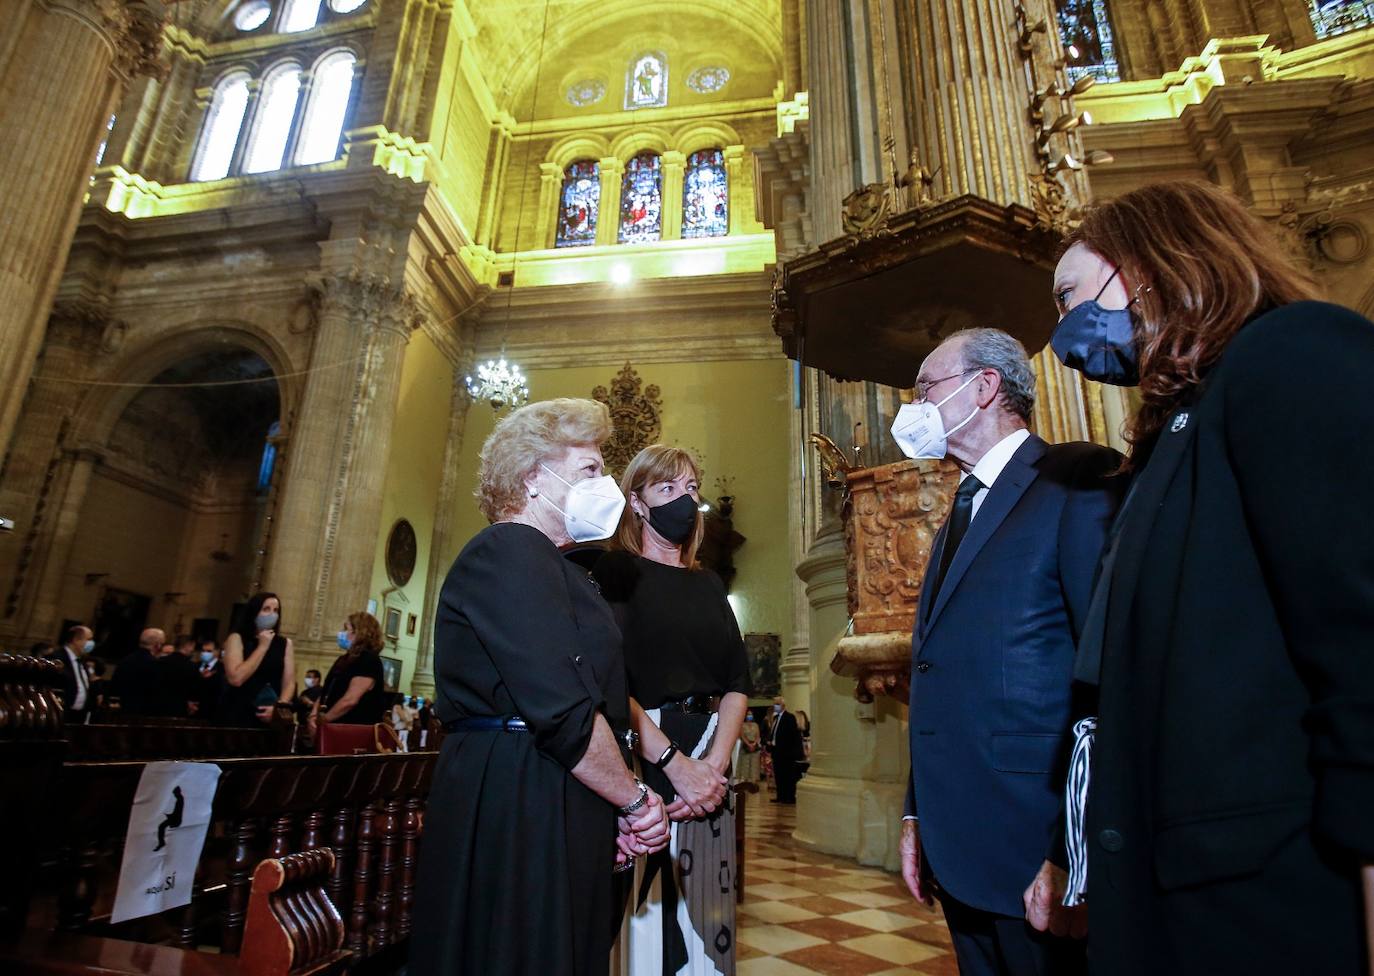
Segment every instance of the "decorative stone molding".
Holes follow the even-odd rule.
[[[163,77],[168,67],[162,58],[163,16],[142,0],[40,0],[40,4],[54,13],[74,17],[94,29],[111,51],[113,71],[124,81],[143,75]]]
[[[599,385],[592,390],[591,398],[608,406],[613,424],[613,436],[602,449],[607,469],[618,477],[638,452],[645,447],[658,441],[662,430],[662,405],[660,388],[653,384],[642,388],[642,380],[631,364],[627,362],[608,387]]]

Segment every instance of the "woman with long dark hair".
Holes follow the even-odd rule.
[[[225,685],[217,707],[217,720],[224,725],[252,726],[271,722],[277,705],[288,706],[295,693],[294,642],[280,634],[282,614],[280,600],[275,593],[261,592],[251,597],[241,612],[234,629],[225,640],[222,657]]]
[[[1091,971],[1112,976],[1364,972],[1369,905],[1361,906],[1361,883],[1374,892],[1374,474],[1374,402],[1367,393],[1374,366],[1374,323],[1344,308],[1318,301],[1312,280],[1292,264],[1269,229],[1228,192],[1200,182],[1149,185],[1088,209],[1058,265],[1053,292],[1061,318],[1050,344],[1065,364],[1098,382],[1139,387],[1142,404],[1129,429],[1133,483],[1113,528],[1080,645],[1076,677],[1099,688],[1098,715],[1079,720],[1070,780],[1068,878],[1046,866],[1027,895],[1028,914],[1037,928],[1063,918],[1051,899],[1066,885],[1069,904],[1088,900]]]

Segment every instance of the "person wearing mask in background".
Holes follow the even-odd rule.
[[[177,711],[174,693],[168,684],[168,675],[160,660],[165,642],[164,632],[157,628],[145,628],[140,634],[137,648],[118,662],[112,681],[112,691],[118,699],[121,713],[128,716],[167,717],[175,715],[185,716],[185,701],[181,702],[181,711]]]
[[[523,406],[500,420],[482,447],[477,493],[480,510],[491,524],[467,543],[444,580],[436,616],[433,659],[438,709],[447,729],[432,779],[416,888],[409,971],[412,976],[601,976],[607,972],[618,913],[613,868],[666,846],[669,828],[661,798],[631,774],[624,745],[630,719],[621,639],[613,614],[587,573],[563,557],[559,547],[613,535],[625,501],[613,479],[604,475],[600,446],[612,433],[608,407],[586,399],[557,399]]]
[[[382,631],[376,618],[364,611],[349,615],[337,637],[338,645],[344,652],[331,667],[323,683],[323,690],[315,709],[315,725],[331,723],[372,725],[386,720],[388,694],[384,687],[384,676],[379,654],[383,646]]]
[[[751,711],[747,712],[740,732],[740,749],[736,760],[735,775],[739,783],[748,785],[750,792],[758,793],[758,781],[760,777],[760,755],[762,747],[762,732]]]
[[[796,803],[796,788],[801,776],[804,759],[804,744],[795,715],[786,709],[785,701],[780,695],[774,698],[773,712],[769,726],[768,745],[776,792],[771,802],[790,805]]]
[[[949,459],[959,466],[961,478],[949,516],[934,539],[915,618],[909,712],[911,771],[899,850],[905,882],[916,900],[940,899],[962,976],[1069,976],[1085,971],[1083,942],[1033,933],[1026,923],[1022,898],[1026,885],[1056,846],[1063,770],[1070,754],[1074,651],[1086,615],[1093,577],[1118,500],[1114,477],[1122,457],[1110,448],[1082,442],[1050,445],[1029,431],[1035,397],[1035,376],[1021,342],[1002,330],[980,328],[955,332],[926,357],[915,380],[916,401],[902,407],[891,429],[901,449],[911,459]]]
[[[221,725],[252,726],[271,723],[275,718],[277,704],[288,706],[295,693],[294,643],[280,634],[282,610],[279,599],[275,593],[261,592],[254,595],[245,606],[234,631],[226,638],[222,659],[226,682],[218,704],[217,719]]]
[[[214,640],[201,640],[197,654],[197,663],[199,682],[196,697],[199,718],[204,721],[213,720],[217,713],[218,701],[224,685],[224,678],[219,651]]]
[[[1072,872],[1066,882],[1027,892],[1027,909],[1036,926],[1054,923],[1047,910],[1061,891],[1077,902],[1085,866],[1092,972],[1101,976],[1368,973],[1374,934],[1374,504],[1374,401],[1366,392],[1374,367],[1374,324],[1350,310],[1318,301],[1312,279],[1294,264],[1269,227],[1230,193],[1207,183],[1170,182],[1142,187],[1086,209],[1055,271],[1054,298],[1061,317],[1050,344],[1064,364],[1101,383],[1139,386],[1141,406],[1130,426],[1132,487],[1113,529],[1079,651],[1076,676],[1098,687],[1097,718],[1078,721],[1068,816]]]
[[[697,463],[686,451],[653,444],[634,456],[619,482],[627,501],[611,551],[600,557],[593,572],[622,632],[633,728],[638,732],[644,780],[667,801],[673,823],[669,847],[640,866],[620,943],[630,976],[686,970],[693,974],[734,973],[735,817],[725,799],[750,687],[747,655],[722,581],[696,559],[704,534]],[[710,872],[691,872],[690,861],[715,865]],[[678,858],[683,851],[691,853],[685,870]]]
[[[65,722],[84,724],[95,706],[89,691],[89,676],[82,663],[86,655],[90,654],[94,648],[93,634],[89,627],[77,624],[67,628],[63,635],[61,645],[50,656],[61,664],[63,671],[62,689]]]

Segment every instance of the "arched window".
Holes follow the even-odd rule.
[[[1056,0],[1056,13],[1061,39],[1065,49],[1066,69],[1070,82],[1090,75],[1100,82],[1116,82],[1121,78],[1117,60],[1113,35],[1108,13],[1106,0]]]
[[[245,72],[235,72],[223,78],[214,89],[190,175],[192,181],[220,180],[228,174],[243,122],[249,96],[249,75]]]
[[[582,160],[570,164],[565,170],[560,197],[555,247],[571,247],[595,244],[598,221],[600,188],[599,164],[593,160]]]
[[[684,177],[682,238],[699,238],[721,236],[728,234],[728,200],[727,179],[722,149],[706,149],[688,155]]]
[[[264,79],[243,166],[243,173],[258,173],[279,169],[282,165],[284,152],[289,138],[301,88],[301,68],[294,64],[286,64],[272,70]]]
[[[633,61],[627,73],[625,107],[627,109],[662,106],[667,104],[667,65],[665,57],[661,54],[649,52],[642,54]]]
[[[337,51],[318,61],[314,70],[309,99],[305,112],[295,157],[296,164],[305,165],[333,160],[338,155],[340,138],[351,94],[356,57],[351,51]]]
[[[1374,0],[1308,0],[1309,13],[1317,39],[1324,39],[1368,26],[1374,25]]]
[[[257,494],[265,494],[270,488],[278,456],[277,439],[280,434],[280,421],[274,421],[270,426],[266,436],[257,479]]]
[[[633,157],[626,165],[622,186],[619,238],[620,243],[641,243],[660,240],[662,226],[661,163],[659,154],[646,152]]]
[[[279,30],[284,33],[297,32],[311,29],[316,25],[319,16],[321,0],[286,0],[286,4],[279,23]]]

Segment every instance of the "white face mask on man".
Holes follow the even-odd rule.
[[[947,432],[939,409],[972,383],[982,374],[978,371],[938,404],[932,404],[928,400],[902,405],[891,428],[891,434],[906,457],[915,460],[938,460],[946,457],[948,437],[970,423],[980,410],[977,404],[966,418]]]
[[[545,501],[564,516],[565,529],[574,542],[588,542],[609,538],[617,528],[626,500],[613,477],[605,475],[572,483],[568,482],[547,466],[540,464],[542,468],[569,488],[565,503],[566,508],[561,508],[545,497]]]

